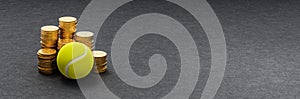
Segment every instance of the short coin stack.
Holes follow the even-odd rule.
[[[93,36],[94,38],[94,33],[87,31],[79,31],[81,32],[77,32],[74,37],[74,40],[77,42],[83,43],[84,44],[90,48],[92,51],[94,48],[94,43]]]
[[[103,51],[93,51],[94,61],[95,59],[95,64],[94,69],[96,70],[93,70],[97,73],[104,73],[107,69],[107,63],[106,56],[107,58],[107,53]]]
[[[41,49],[39,49],[37,53],[38,59],[38,69],[40,73],[45,74],[51,74],[55,71],[56,67],[56,63],[55,65],[56,59],[55,61],[56,55],[56,49],[58,36],[59,28],[56,26],[49,25],[41,27],[41,39],[40,43],[41,45]]]
[[[60,32],[60,36],[58,42],[57,50],[58,48],[58,50],[66,44],[72,42],[73,42],[73,36],[76,31],[77,21],[78,20],[74,17],[67,16],[59,18],[59,24]]]
[[[40,73],[45,74],[53,74],[56,69],[56,51],[55,49],[45,48],[41,48],[43,49],[38,50],[37,54],[38,58],[38,69]]]

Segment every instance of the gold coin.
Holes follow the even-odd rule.
[[[78,42],[90,45],[94,45],[94,42],[89,40],[81,40],[75,39],[76,42]]]
[[[49,60],[45,59],[39,59],[38,64],[38,66],[43,67],[53,67],[55,64],[56,63],[55,59],[47,59]]]
[[[92,45],[82,43],[85,45],[90,48],[95,47]]]
[[[54,63],[49,63],[51,62],[44,63],[40,62],[39,64],[38,62],[38,66],[42,67],[47,68],[53,67]]]
[[[55,59],[38,59],[38,61],[45,62],[55,62],[57,60]]]
[[[105,67],[98,69],[99,73],[103,73],[106,72],[107,68],[107,66],[103,66]]]
[[[67,28],[62,28],[62,30],[60,34],[62,36],[73,36],[76,30],[77,29]],[[75,28],[74,26],[73,28]]]
[[[89,31],[80,31],[75,34],[77,37],[86,38],[93,37],[94,35],[94,33]]]
[[[43,61],[39,60],[38,62],[38,66],[43,67],[54,67],[56,63],[56,61]]]
[[[56,50],[54,49],[45,48],[43,49],[38,50],[38,54],[41,55],[55,55],[56,54]]]
[[[76,22],[78,20],[74,17],[68,16],[63,16],[65,17],[60,17],[59,20],[60,22],[64,22],[68,23],[72,22]]]
[[[106,57],[107,55],[107,53],[103,51],[93,51],[93,55],[95,58],[100,57]]]
[[[57,36],[50,35],[52,36],[46,35],[41,35],[40,39],[45,42],[56,42],[58,38],[58,34],[55,35]]]
[[[98,61],[95,62],[96,66],[102,67],[106,65],[107,65],[107,61],[103,62],[96,62]]]
[[[93,44],[89,42],[83,42],[75,41],[81,43],[82,43],[87,46],[90,47],[94,47],[94,44]]]
[[[77,23],[77,21],[71,22],[67,22],[59,21],[59,25],[60,29],[64,28],[63,29],[72,30],[76,29]],[[68,28],[69,28],[70,29],[68,29]]]
[[[95,58],[95,63],[101,65],[106,63],[106,61],[107,63],[106,58],[102,57],[97,57],[99,58]]]
[[[107,68],[106,64],[105,66],[104,66],[98,69],[102,70],[106,70]]]
[[[52,44],[45,43],[41,43],[41,46],[50,47],[51,48],[52,47],[56,47],[57,44],[56,43]]]
[[[41,27],[41,31],[52,32],[58,31],[60,29],[56,26],[50,25],[45,26]]]
[[[38,65],[38,71],[43,74],[48,74],[46,75],[53,74],[55,72],[56,68],[57,67],[51,68],[47,68],[39,67]]]
[[[65,36],[70,35],[74,35],[74,33],[75,33],[77,29],[76,30],[76,25],[72,25],[68,27],[60,27],[60,35]]]
[[[51,46],[46,46],[41,44],[41,49],[45,48],[56,49],[56,46],[53,46],[49,47]]]
[[[42,55],[38,54],[38,59],[55,59],[56,58],[56,54],[52,55]]]
[[[95,46],[93,45],[82,43],[83,44],[90,48],[93,48]],[[80,41],[80,43],[81,43],[81,42]]]
[[[46,67],[42,67],[38,66],[38,69],[45,70],[52,70],[57,68],[54,66],[50,68]]]
[[[48,48],[55,47],[58,45],[55,43],[50,43],[46,42],[48,43],[42,42],[40,42],[41,46],[50,47]]]
[[[98,67],[94,68],[94,72],[97,73],[102,73],[106,72],[107,68],[107,66],[105,66],[101,68],[96,68]]]
[[[59,39],[58,42],[63,43],[69,43],[75,41],[72,39]]]
[[[41,48],[46,48],[55,49],[56,45],[47,45],[41,44]]]
[[[47,46],[54,46],[58,43],[56,42],[45,42],[42,40],[41,39],[40,44]]]
[[[76,34],[75,32],[74,39],[79,40],[88,41],[92,41],[93,40],[93,36],[89,37],[81,37],[77,35]]]
[[[41,32],[41,38],[46,38],[44,39],[51,38],[57,38],[58,36],[58,31],[54,32]]]
[[[41,36],[44,37],[57,37],[59,32],[59,30],[53,31],[45,31],[41,30]]]
[[[91,39],[80,39],[82,38],[79,39],[78,37],[74,37],[74,41],[88,44],[94,44],[94,42],[91,37]]]

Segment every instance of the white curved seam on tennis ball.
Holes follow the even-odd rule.
[[[73,63],[78,61],[83,58],[85,58],[83,57],[87,55],[87,50],[86,46],[84,46],[85,50],[85,51],[81,56],[77,57],[69,62],[66,66],[65,71],[67,77],[69,77],[68,72],[68,70],[71,64],[73,64]]]

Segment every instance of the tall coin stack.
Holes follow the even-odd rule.
[[[45,74],[53,74],[56,69],[56,49],[58,36],[59,28],[57,26],[47,25],[49,26],[45,26],[41,27],[41,42],[40,40],[41,45],[41,49],[39,49],[37,53],[38,59],[38,69],[40,73]]]
[[[93,51],[94,61],[95,59],[95,63],[94,70],[95,68],[94,72],[97,73],[104,73],[107,69],[107,63],[106,56],[107,58],[107,53],[103,51]]]
[[[94,33],[87,31],[79,31],[81,32],[77,32],[74,37],[74,40],[77,42],[83,43],[84,44],[90,48],[92,51],[94,48],[94,43],[93,36],[94,38]]]
[[[76,31],[77,21],[78,20],[74,17],[68,16],[63,17],[59,18],[59,22],[60,34],[59,41],[58,39],[58,44],[57,48],[58,50],[66,44],[72,42],[73,42],[73,36]]]

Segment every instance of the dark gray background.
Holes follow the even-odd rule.
[[[223,27],[226,39],[228,59],[224,78],[215,99],[221,99],[260,98],[288,98],[293,99],[300,98],[300,38],[300,0],[208,0],[218,17]],[[0,5],[0,48],[1,52],[0,65],[1,67],[0,98],[29,98],[33,97],[38,98],[84,98],[75,81],[64,78],[59,73],[49,76],[40,75],[37,71],[37,61],[36,52],[39,48],[39,30],[41,26],[49,24],[57,25],[57,20],[60,16],[69,15],[79,17],[84,8],[90,2],[85,0],[1,0]],[[107,83],[113,83],[115,79],[110,79],[108,76],[114,72],[109,72],[102,76]],[[195,98],[200,95],[193,94]],[[143,42],[147,43],[147,38]],[[133,93],[139,94],[138,91]],[[171,11],[173,9],[166,9]]]

